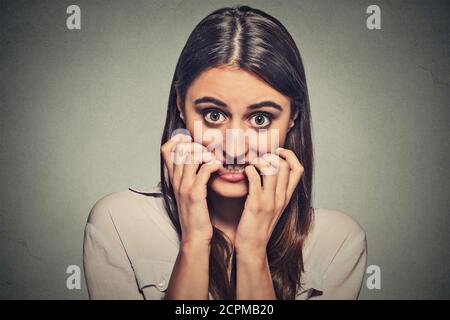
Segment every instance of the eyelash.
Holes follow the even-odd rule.
[[[273,118],[273,116],[269,113],[261,111],[259,111],[254,113],[249,117],[250,119],[260,115],[264,116],[268,121],[269,122],[267,125],[261,126],[255,126],[260,129],[262,128],[266,128],[271,125]],[[219,109],[213,108],[208,108],[202,111],[202,115],[205,121],[210,124],[214,125],[215,123],[212,121],[210,121],[206,120],[206,116],[210,113],[214,111],[225,117],[226,116],[224,112]]]

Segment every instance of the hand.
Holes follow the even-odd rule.
[[[236,232],[235,245],[236,252],[257,252],[265,255],[268,242],[275,227],[280,217],[290,200],[303,174],[304,169],[294,153],[290,150],[282,148],[277,149],[278,156],[275,154],[266,154],[262,157],[256,158],[252,165],[245,167],[245,173],[249,182],[249,191],[241,218]],[[258,173],[257,169],[262,173],[262,179]]]
[[[206,199],[207,195],[207,183],[212,173],[222,167],[222,163],[216,160],[212,154],[203,145],[193,142],[191,137],[186,135],[176,135],[162,146],[161,150],[165,165],[168,171],[170,179],[176,199],[182,233],[181,245],[194,243],[209,244],[213,234],[213,228],[211,223]]]

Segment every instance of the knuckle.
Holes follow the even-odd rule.
[[[160,148],[160,152],[164,155],[168,153],[169,153],[170,150],[169,149],[167,145],[168,144],[163,144],[165,145],[161,145]]]
[[[285,149],[287,154],[289,154],[291,156],[295,156],[295,154],[292,150],[288,149]]]
[[[194,201],[195,200],[194,196],[195,197],[194,193],[191,191],[189,191],[185,193],[185,198],[190,201]]]
[[[296,179],[300,179],[304,172],[305,171],[301,169],[297,169],[295,172],[295,177]]]
[[[279,165],[280,169],[284,170],[289,169],[289,163],[288,165],[287,161],[283,160],[279,160]]]
[[[253,211],[256,212],[258,212],[260,209],[259,201],[255,201],[251,204],[253,205],[251,206]]]
[[[273,212],[275,210],[275,206],[273,202],[269,202],[271,203],[267,203],[264,207],[264,211],[268,212],[269,213]]]
[[[188,187],[186,185],[182,184],[181,184],[178,189],[179,195],[184,198],[189,195],[189,191],[190,191]]]
[[[290,149],[284,148],[283,151],[283,157],[286,158],[290,157],[292,155],[292,151]]]
[[[198,201],[197,200],[199,193],[198,191],[193,188],[193,189],[190,190],[187,195],[187,199],[192,202]]]

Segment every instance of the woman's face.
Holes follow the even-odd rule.
[[[209,69],[200,74],[191,84],[187,90],[184,111],[181,111],[181,100],[177,101],[181,116],[194,141],[208,148],[224,165],[225,170],[221,170],[211,176],[208,184],[211,189],[218,194],[225,197],[242,197],[248,194],[248,183],[242,168],[257,157],[269,152],[274,154],[276,147],[283,147],[288,130],[295,124],[290,115],[290,99],[274,89],[258,77],[244,70],[227,66]]]

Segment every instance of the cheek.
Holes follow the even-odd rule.
[[[286,130],[283,128],[272,128],[268,130],[261,131],[257,134],[255,139],[249,139],[249,148],[252,153],[260,155],[269,152],[273,154],[278,147],[283,147],[285,142],[286,134]]]
[[[221,130],[208,128],[204,125],[201,130],[195,131],[194,136],[194,140],[199,143],[206,147],[210,152],[217,151],[216,156],[221,154],[220,150],[222,150],[223,146],[223,134]]]
[[[280,147],[284,147],[285,142],[286,140],[287,130],[280,130],[280,133],[278,142]]]
[[[185,122],[186,128],[191,134],[193,136],[195,129],[198,125],[202,123],[202,118],[195,113],[188,109],[185,114]]]
[[[202,119],[195,119],[195,120],[188,122],[186,126],[191,135],[196,143],[202,144],[205,147],[212,152],[215,150],[222,150],[223,144],[223,140],[224,134],[221,129],[209,128],[205,125]]]
[[[273,130],[277,132],[277,134],[272,135],[273,142],[272,140],[271,145],[276,145],[275,149],[272,149],[273,152],[278,147],[284,147],[285,142],[289,127],[289,122],[290,118],[286,116],[286,119],[281,119],[275,123],[272,129]]]

